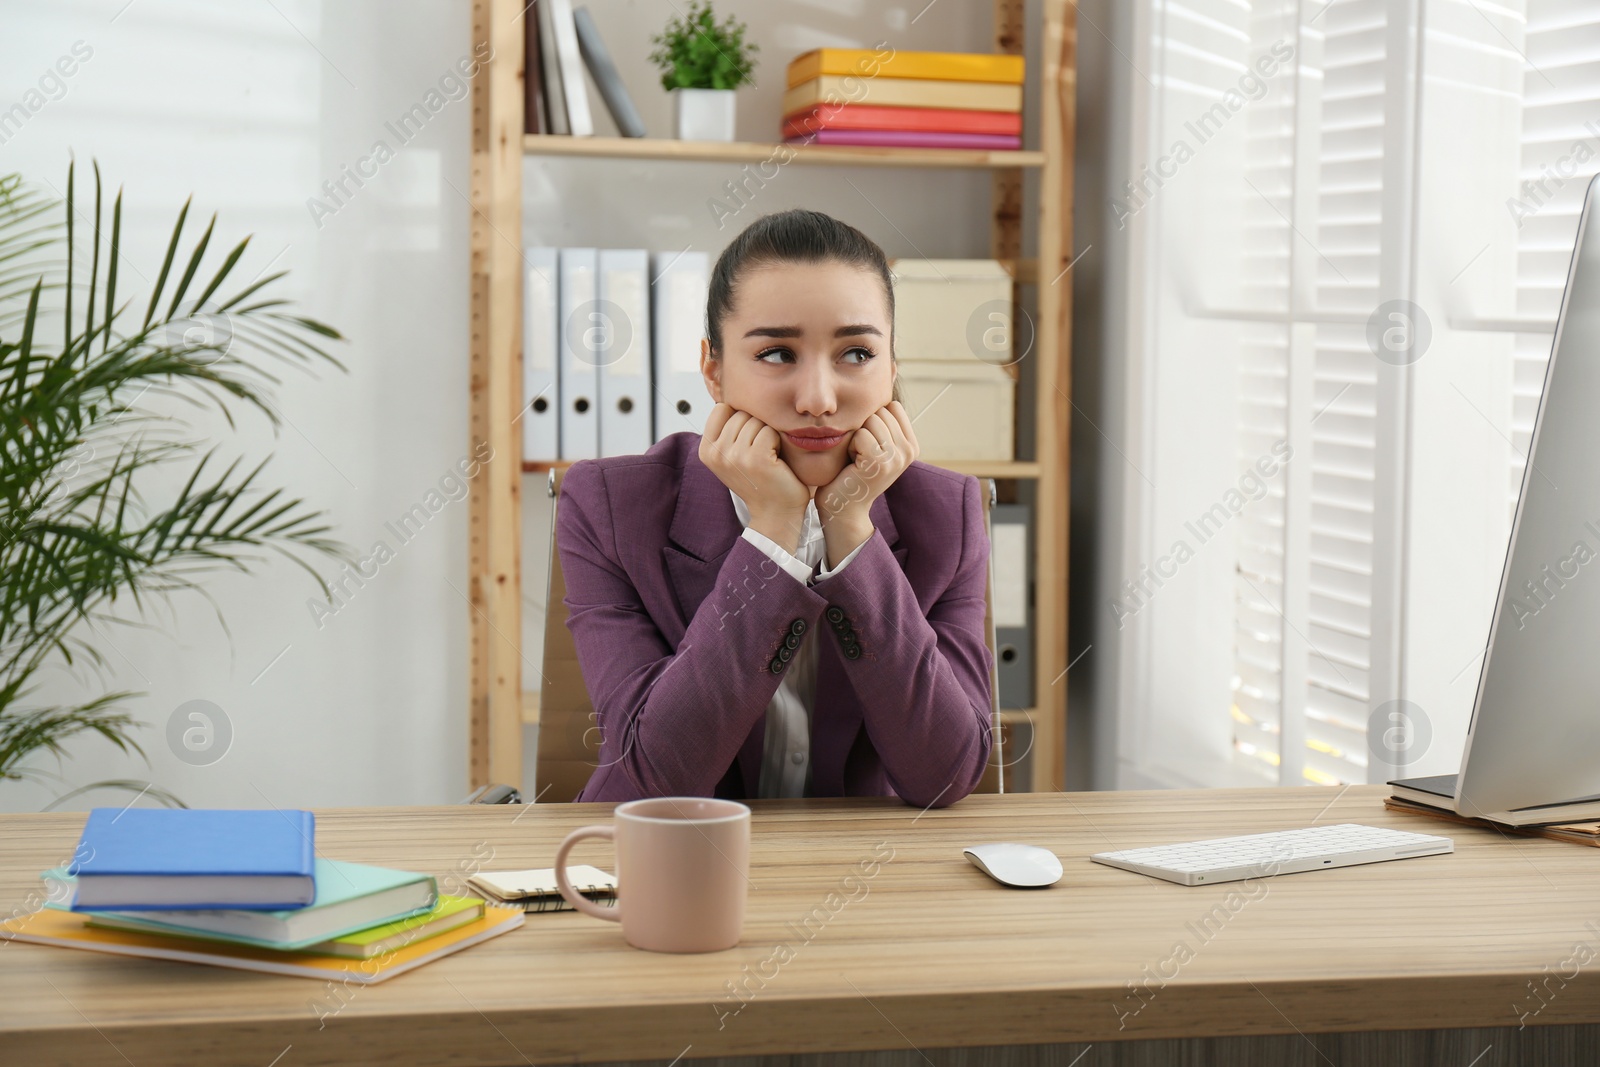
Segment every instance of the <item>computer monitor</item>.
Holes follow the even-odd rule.
[[[1456,790],[1456,811],[1469,816],[1492,817],[1515,810],[1600,795],[1600,220],[1595,220],[1598,176],[1586,192],[1487,642]]]

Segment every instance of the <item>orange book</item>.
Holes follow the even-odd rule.
[[[903,130],[976,133],[1021,136],[1022,115],[1014,111],[981,111],[941,108],[895,107],[844,103],[836,105],[816,104],[784,116],[783,137],[802,136],[822,129]]]

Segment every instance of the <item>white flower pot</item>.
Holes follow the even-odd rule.
[[[735,140],[735,89],[720,89],[676,88],[668,94],[675,98],[674,105],[676,137],[682,140],[697,140],[731,142]]]

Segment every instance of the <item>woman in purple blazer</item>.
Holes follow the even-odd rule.
[[[710,280],[701,369],[714,404],[702,433],[671,433],[642,454],[576,462],[563,479],[556,534],[567,590],[568,622],[601,733],[600,760],[578,801],[615,801],[662,795],[750,797],[895,795],[916,806],[946,806],[978,784],[991,750],[991,656],[984,633],[988,543],[976,479],[921,462],[911,421],[898,399],[892,280],[882,249],[857,230],[819,212],[797,209],[758,218],[721,253]]]

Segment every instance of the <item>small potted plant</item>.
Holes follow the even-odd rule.
[[[758,45],[744,41],[747,26],[730,15],[723,23],[717,24],[710,1],[691,0],[686,13],[669,21],[664,31],[650,40],[659,47],[649,56],[662,71],[662,84],[674,101],[675,127],[677,139],[732,142],[735,138],[735,89],[750,82]]]

